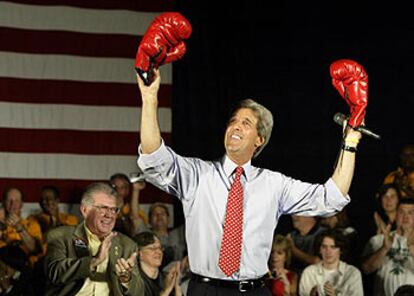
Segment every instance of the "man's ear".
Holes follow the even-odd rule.
[[[88,207],[83,204],[81,204],[80,207],[80,211],[83,217],[86,218],[87,213],[88,211]]]
[[[257,138],[254,146],[257,148],[263,145],[265,141],[265,138],[261,136],[258,136]]]

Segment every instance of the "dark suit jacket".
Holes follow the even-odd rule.
[[[95,280],[103,280],[108,282],[111,291],[111,295],[115,296],[122,295],[131,295],[142,296],[144,293],[142,281],[136,264],[133,270],[132,275],[128,290],[122,286],[115,273],[115,265],[118,258],[129,258],[133,252],[137,250],[135,242],[126,236],[120,233],[112,239],[112,243],[109,252],[109,263],[105,274],[90,271],[90,264],[92,257],[89,251],[87,238],[83,222],[76,226],[64,226],[53,229],[48,233],[47,240],[47,250],[45,258],[45,269],[47,281],[46,295],[76,295],[88,277]]]

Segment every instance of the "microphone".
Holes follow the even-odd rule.
[[[364,126],[360,126],[354,129],[364,134],[374,138],[378,140],[381,139],[381,136],[371,131],[365,127]],[[344,120],[348,120],[348,116],[347,116],[339,112],[335,114],[333,118],[334,122],[342,126],[344,121]]]

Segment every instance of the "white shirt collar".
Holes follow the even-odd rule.
[[[235,170],[239,165],[238,165],[231,160],[227,155],[225,155],[223,161],[223,168],[227,178],[230,178]],[[250,173],[252,168],[251,161],[251,160],[241,166],[244,168],[244,173],[243,173],[246,178],[247,182],[249,179]]]

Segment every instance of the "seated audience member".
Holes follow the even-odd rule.
[[[171,230],[168,229],[168,224],[170,215],[168,207],[165,204],[157,202],[157,203],[152,204],[149,210],[149,220],[151,231],[155,233],[160,240],[162,245],[164,249],[164,257],[162,267],[166,266],[172,261],[181,261],[186,253],[186,246],[184,229],[184,225],[178,227]]]
[[[141,181],[132,183],[132,194],[131,191],[131,183],[129,177],[121,173],[116,173],[110,177],[110,184],[114,187],[118,194],[119,206],[121,210],[117,217],[115,228],[118,231],[132,237],[136,234],[147,229],[148,220],[144,211],[140,209],[139,202],[140,193],[145,187],[145,182]]]
[[[271,274],[270,278],[267,282],[273,296],[278,296],[297,295],[298,282],[298,278],[297,274],[293,271],[287,269],[290,263],[291,259],[291,242],[285,236],[281,235],[275,235],[273,241],[271,254],[269,262],[269,269]]]
[[[393,184],[384,184],[378,189],[376,194],[377,204],[377,209],[374,215],[374,220],[376,228],[376,234],[381,234],[381,229],[385,227],[389,224],[391,225],[391,229],[392,231],[396,229],[396,218],[397,210],[400,199],[398,188]]]
[[[402,149],[400,155],[400,165],[396,170],[391,172],[386,176],[384,180],[384,184],[395,184],[399,191],[401,198],[409,197],[414,198],[414,144],[406,144]]]
[[[78,224],[78,219],[76,216],[67,214],[60,211],[59,207],[60,197],[60,191],[54,186],[43,186],[40,192],[40,200],[39,202],[42,212],[30,217],[37,221],[41,227],[43,239],[43,252],[45,253],[47,248],[46,239],[47,233],[52,229],[60,226],[67,225],[73,226]],[[37,295],[44,295],[45,291],[44,289],[46,280],[43,270],[44,258],[42,257],[35,263],[34,270],[34,277],[33,287],[35,290]]]
[[[374,295],[379,296],[392,296],[399,287],[406,284],[410,284],[414,283],[414,199],[401,199],[398,207],[396,219],[397,229],[391,232],[391,225],[382,228],[382,233],[374,236],[369,240],[363,253],[365,259],[362,264],[363,271],[368,274],[376,271],[376,276],[374,286]]]
[[[346,241],[340,230],[330,229],[319,234],[314,246],[319,250],[322,261],[316,264],[311,265],[304,269],[300,279],[299,290],[299,295],[304,296],[312,295],[325,296],[347,295],[360,296],[364,295],[361,273],[356,267],[349,265],[341,260],[342,255],[346,252]]]
[[[25,219],[21,217],[21,211],[23,204],[23,193],[17,188],[12,187],[7,189],[3,193],[3,205],[5,212],[5,214],[2,222],[5,228],[1,231],[0,238],[0,248],[14,246],[21,248],[25,253],[29,263],[32,265],[42,253],[42,236],[41,229],[37,221],[31,218]]]
[[[45,259],[45,268],[47,280],[46,295],[97,295],[101,296],[118,295],[143,295],[143,287],[136,263],[137,249],[135,242],[125,235],[113,231],[117,214],[120,210],[117,206],[117,193],[111,186],[105,183],[93,183],[86,188],[81,200],[80,210],[84,221],[76,226],[63,226],[50,230],[47,237],[47,249]]]
[[[144,296],[169,296],[174,289],[174,296],[183,296],[179,283],[180,273],[180,265],[178,262],[173,264],[164,278],[160,270],[163,254],[163,248],[159,239],[153,232],[142,232],[134,237],[138,247],[138,265],[139,271],[144,283]]]
[[[350,250],[354,250],[351,252],[345,252],[348,254],[342,256],[343,261],[349,264],[355,265],[359,265],[359,259],[361,248],[360,239],[356,230],[356,229],[351,226],[348,218],[346,208],[343,209],[343,210],[332,216],[328,217],[321,218],[320,223],[330,229],[336,229],[340,231],[343,235],[347,241],[348,246]]]
[[[59,226],[68,225],[78,225],[78,219],[76,216],[67,214],[60,211],[59,206],[60,199],[60,195],[59,191],[56,187],[52,186],[45,186],[41,188],[40,197],[40,205],[42,212],[33,216],[37,220],[41,227],[41,229],[45,240],[47,232],[51,229]]]
[[[299,275],[306,266],[317,263],[321,260],[320,259],[315,252],[314,246],[314,242],[317,235],[328,228],[320,225],[317,217],[308,217],[296,215],[292,215],[292,222],[294,230],[288,234],[288,238],[291,239],[292,245],[292,267]]]

